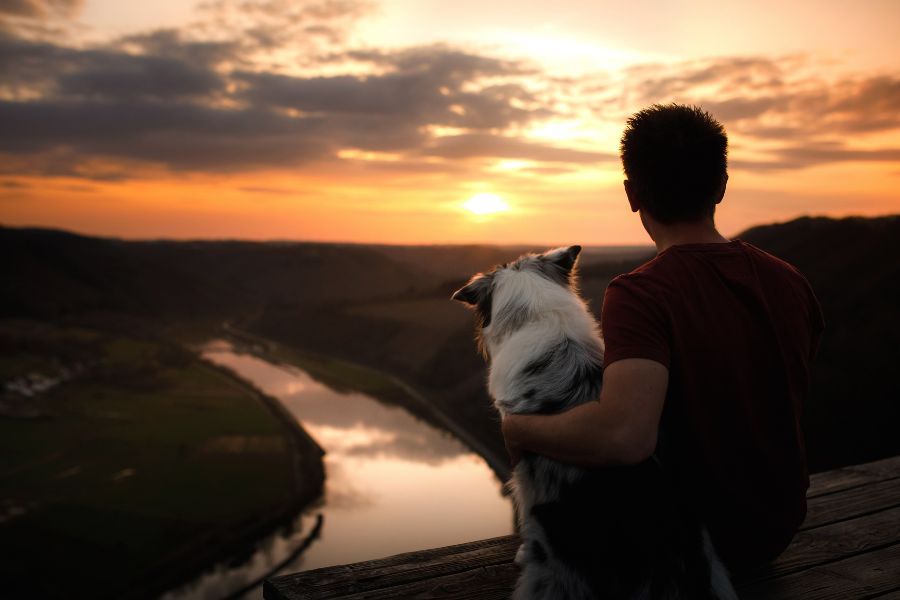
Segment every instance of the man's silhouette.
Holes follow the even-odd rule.
[[[714,210],[724,197],[727,180],[727,137],[721,124],[696,106],[654,105],[630,117],[621,144],[627,200],[657,247],[657,257],[609,283],[600,320],[606,346],[603,388],[599,400],[557,415],[515,416],[504,419],[503,431],[514,462],[523,450],[544,454],[561,461],[590,466],[641,463],[655,453],[707,525],[721,557],[733,569],[773,559],[785,549],[805,517],[808,479],[800,418],[809,390],[810,367],[824,326],[820,307],[806,279],[793,266],[741,240],[728,240],[715,229]]]

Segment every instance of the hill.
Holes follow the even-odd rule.
[[[209,328],[228,318],[240,327],[298,349],[331,356],[379,369],[404,379],[497,453],[504,453],[496,418],[484,388],[485,367],[474,347],[471,314],[448,298],[472,273],[518,256],[526,247],[468,246],[423,246],[415,247],[309,243],[130,241],[87,237],[54,230],[0,228],[0,249],[8,258],[0,268],[0,315],[48,319],[113,321],[153,331],[157,323],[203,322]],[[803,218],[785,223],[755,227],[737,236],[796,265],[809,279],[823,306],[827,327],[813,375],[813,396],[806,416],[810,465],[816,471],[900,453],[900,439],[891,431],[900,413],[894,399],[900,396],[891,368],[898,358],[900,320],[896,315],[900,299],[900,216],[876,218]],[[581,289],[597,314],[609,279],[652,257],[652,250],[633,247],[587,251],[580,269]]]
[[[821,303],[827,326],[813,371],[812,396],[806,415],[807,446],[811,468],[817,471],[900,454],[900,438],[897,434],[897,424],[900,420],[900,381],[893,372],[900,357],[900,215],[880,218],[803,218],[779,225],[756,227],[741,234],[741,238],[795,265],[805,274]]]

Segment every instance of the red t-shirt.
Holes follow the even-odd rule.
[[[734,568],[776,557],[788,544],[806,515],[806,491],[809,484],[800,418],[809,391],[810,367],[824,326],[821,309],[806,278],[791,265],[743,241],[674,245],[630,273],[615,277],[607,288],[602,309],[601,326],[606,345],[605,365],[627,358],[648,358],[669,368],[669,380],[656,454],[705,521],[722,559]]]

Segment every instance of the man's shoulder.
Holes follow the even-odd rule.
[[[740,240],[742,245],[748,253],[755,257],[759,265],[768,270],[779,274],[783,277],[791,280],[805,287],[809,285],[808,281],[802,272],[795,265],[748,242]]]
[[[732,277],[744,278],[748,268],[755,272],[760,282],[768,282],[767,285],[786,286],[796,289],[804,289],[808,295],[812,295],[809,282],[798,268],[789,262],[743,240],[737,239],[726,245],[697,247],[687,246],[660,253],[626,273],[621,274],[611,279],[608,289],[621,291],[620,297],[635,298],[639,297],[651,303],[661,303],[672,294],[679,294],[686,281],[698,283],[708,278],[716,280]],[[744,259],[735,261],[736,255],[740,255]]]
[[[782,268],[795,273],[799,274],[799,270],[794,265],[783,259],[749,242],[740,239],[738,240],[745,251],[770,264],[775,267]]]
[[[611,280],[610,285],[614,284],[620,286],[637,289],[650,289],[659,285],[670,277],[671,266],[666,255],[657,255],[627,272],[618,275]]]
[[[634,304],[645,306],[663,303],[671,286],[670,278],[665,267],[660,267],[660,256],[651,259],[628,272],[620,274],[611,279],[606,289],[605,298],[619,303]]]

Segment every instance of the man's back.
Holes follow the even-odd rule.
[[[728,243],[681,244],[669,247],[651,261],[611,282],[605,297],[601,322],[606,345],[606,365],[624,358],[649,358],[669,367],[669,380],[661,426],[658,456],[671,469],[707,523],[717,547],[725,560],[733,566],[773,558],[785,548],[805,516],[808,481],[800,416],[809,390],[809,367],[823,327],[821,312],[807,280],[792,266],[738,239]]]

